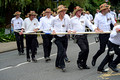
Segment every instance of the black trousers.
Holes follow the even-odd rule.
[[[37,48],[37,35],[26,35],[26,51],[27,59],[31,59],[30,58],[29,50],[31,49],[32,54],[31,57],[32,59],[36,57],[35,56]]]
[[[113,45],[115,53],[117,56],[115,60],[110,63],[110,65],[112,65],[115,69],[120,62],[120,50],[119,45],[116,45],[112,43],[114,46]]]
[[[46,35],[42,35],[43,43],[44,56],[44,58],[49,57],[50,57],[50,55],[52,43],[51,41],[53,37],[54,36],[48,34]]]
[[[101,63],[98,68],[98,71],[104,70],[104,66],[108,63],[108,66],[113,60],[114,55],[110,55],[110,51],[112,50],[116,51],[117,47],[120,47],[116,45],[111,43],[112,42],[108,41],[108,50],[107,54]]]
[[[23,35],[19,35],[19,33],[15,32],[14,32],[16,40],[17,46],[18,51],[23,53],[24,51],[24,44],[23,39]]]
[[[87,37],[87,35],[77,35],[75,36],[77,40],[76,42],[81,50],[79,53],[77,63],[80,63],[84,68],[86,65],[86,64],[88,57],[89,51],[89,47]]]
[[[56,36],[55,35],[56,41],[55,39],[55,43],[57,46],[57,50],[58,48],[57,54],[55,66],[58,67],[65,68],[65,64],[64,59],[66,55],[67,46],[68,44],[68,40],[67,36],[60,37]]]
[[[120,61],[120,52],[119,45],[113,44],[113,43],[109,41],[108,44],[108,51],[106,56],[101,63],[98,68],[98,70],[103,70],[105,65],[108,63],[108,65],[112,63],[113,60],[113,64],[115,68],[116,66]],[[114,62],[113,59],[114,55],[110,55],[109,52],[112,50],[116,51],[115,52],[115,54],[119,55],[118,56],[115,60]]]
[[[94,60],[95,58],[95,60],[103,53],[104,53],[106,46],[108,43],[108,41],[110,34],[99,34],[100,47],[100,48],[97,52],[93,57]]]
[[[114,25],[111,23],[110,26],[111,30],[113,30]]]

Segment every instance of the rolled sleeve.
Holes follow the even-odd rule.
[[[87,18],[85,21],[86,22],[86,26],[88,26],[93,32],[97,27],[91,23]]]

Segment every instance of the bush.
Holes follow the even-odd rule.
[[[5,30],[5,28],[1,28],[0,31],[0,42],[6,42],[15,41],[16,40],[15,37],[14,33],[10,34],[4,34]]]
[[[4,18],[0,16],[0,26],[3,26],[5,22],[5,18]]]

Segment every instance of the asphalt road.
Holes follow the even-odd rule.
[[[70,63],[66,63],[66,72],[62,72],[61,70],[55,68],[55,62],[57,49],[55,44],[54,43],[52,47],[51,58],[51,62],[47,63],[45,61],[43,57],[43,48],[41,44],[38,49],[38,54],[36,56],[38,60],[38,62],[36,63],[30,62],[26,62],[26,57],[25,55],[19,56],[17,50],[13,51],[7,52],[0,54],[0,80],[120,80],[120,73],[116,73],[110,70],[106,65],[105,69],[109,71],[107,74],[98,74],[97,72],[97,68],[100,63],[106,54],[106,52],[99,57],[98,59],[95,67],[92,67],[91,62],[93,56],[97,51],[99,48],[99,43],[95,43],[94,37],[98,35],[88,35],[89,44],[90,50],[88,61],[87,63],[90,68],[92,69],[86,70],[82,70],[78,69],[77,64],[76,66],[76,62],[78,55],[79,50],[80,52],[79,46],[78,48],[77,44],[73,43],[73,40],[71,40],[70,39],[68,48],[67,53],[68,56],[71,61]],[[117,67],[120,69],[120,66]],[[107,49],[106,50],[107,52]]]

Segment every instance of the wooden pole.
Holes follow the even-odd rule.
[[[36,32],[27,33],[23,32],[23,34],[38,35],[38,34],[42,35],[40,34],[45,35],[49,34],[52,35],[63,35],[76,34],[110,34],[110,32],[81,32],[71,33],[63,32],[59,32],[55,34],[51,33],[40,33],[38,32],[34,33]],[[16,32],[18,32],[17,30]]]

